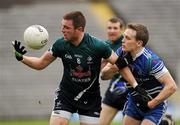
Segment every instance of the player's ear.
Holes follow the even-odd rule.
[[[138,44],[137,42],[138,46],[142,46],[143,45],[143,41],[142,40],[138,40]]]
[[[84,28],[83,27],[79,27],[76,29],[82,32],[84,32]]]

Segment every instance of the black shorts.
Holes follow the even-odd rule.
[[[71,96],[70,97],[68,93],[63,91],[59,89],[57,89],[55,93],[55,101],[54,105],[53,112],[58,113],[58,111],[65,111],[71,113],[78,113],[80,115],[91,117],[95,117],[99,118],[101,109],[101,100],[100,91],[97,91],[99,92],[88,94],[90,93],[84,93],[84,95],[77,101],[73,99],[75,98]]]
[[[105,93],[105,97],[103,99],[103,103],[119,110],[123,110],[124,106],[125,102],[126,104],[128,92],[123,93],[121,96],[118,96],[110,91],[110,86]]]

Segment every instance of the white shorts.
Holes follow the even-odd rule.
[[[79,114],[79,117],[80,123],[93,124],[99,124],[99,118],[97,117],[88,116],[82,115]],[[52,114],[50,115],[59,117],[64,118],[70,120],[72,116],[72,113],[67,111],[59,110],[55,110],[57,111],[52,111]]]

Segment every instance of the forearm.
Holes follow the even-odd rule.
[[[126,68],[119,69],[119,71],[123,78],[134,88],[137,86],[137,83],[132,73],[129,68],[130,67],[124,67]]]
[[[23,63],[31,68],[38,70],[43,70],[41,69],[45,68],[42,63],[41,64],[40,58],[36,57],[33,57],[23,56],[23,60],[21,62]]]
[[[155,97],[155,98],[148,102],[148,106],[151,108],[153,108],[161,103],[167,99],[169,98],[167,97],[169,97],[176,91],[176,87],[172,86],[165,86],[163,90],[158,94],[159,95]]]

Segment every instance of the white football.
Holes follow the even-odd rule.
[[[39,49],[43,48],[47,43],[49,40],[49,36],[48,32],[43,26],[39,25],[31,25],[33,26],[29,26],[24,32],[24,41],[29,48],[38,50]]]

